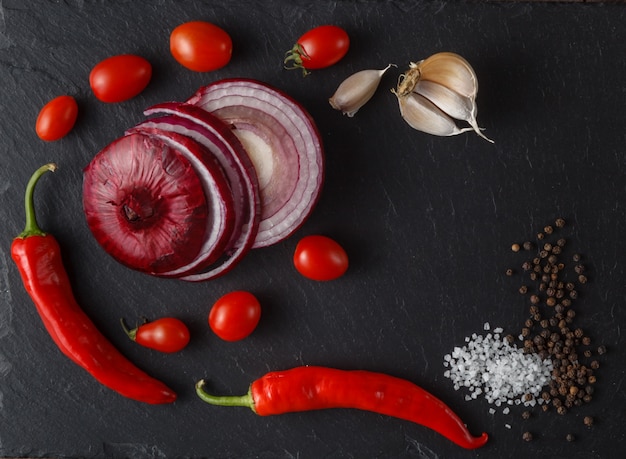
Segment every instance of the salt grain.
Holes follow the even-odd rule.
[[[472,400],[482,395],[489,403],[497,406],[513,405],[536,406],[542,389],[551,381],[552,363],[550,359],[543,360],[536,354],[527,354],[500,336],[504,329],[498,327],[493,330],[494,334],[488,333],[484,336],[474,334],[465,339],[466,345],[462,347],[455,347],[451,354],[444,355],[444,364],[448,369],[443,375],[452,381],[455,391],[464,388],[470,390],[466,400]],[[490,330],[490,323],[484,323],[484,331]],[[504,408],[503,413],[507,414],[510,408]]]

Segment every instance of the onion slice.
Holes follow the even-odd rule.
[[[303,107],[288,95],[264,83],[250,79],[226,79],[205,86],[187,101],[213,114],[231,127],[246,149],[255,167],[260,184],[261,220],[253,248],[265,247],[283,240],[299,228],[312,211],[320,196],[324,175],[324,155],[319,133],[313,119]]]
[[[171,115],[151,119],[141,124],[186,135],[203,145],[211,152],[222,166],[230,185],[234,203],[234,230],[226,247],[226,256],[216,265],[182,277],[185,281],[201,281],[210,279],[224,274],[234,267],[252,247],[259,227],[261,210],[257,177],[251,161],[238,139],[224,123],[201,108],[191,105],[179,103],[163,103],[149,108],[144,112],[147,116],[162,113]]]
[[[83,206],[87,223],[95,238],[105,251],[121,263],[133,269],[156,275],[173,270],[188,263],[198,255],[205,236],[207,213],[207,204],[198,175],[188,160],[163,141],[137,133],[114,140],[98,153],[84,170],[83,191]]]
[[[206,231],[201,249],[196,257],[188,263],[177,268],[160,274],[164,277],[181,277],[216,261],[223,253],[233,230],[234,210],[232,195],[224,173],[218,162],[204,147],[188,137],[178,133],[161,129],[156,126],[152,126],[147,123],[141,123],[127,131],[127,135],[139,133],[155,138],[166,144],[188,160],[194,169],[200,180],[207,203],[208,213],[206,220]]]

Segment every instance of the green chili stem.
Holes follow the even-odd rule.
[[[36,218],[34,206],[34,193],[35,185],[43,174],[49,171],[55,171],[57,167],[55,163],[48,163],[36,170],[31,177],[27,185],[25,193],[25,209],[26,223],[23,232],[18,235],[18,237],[23,238],[36,235],[39,236],[45,236],[46,233],[39,228]]]
[[[254,411],[254,402],[251,394],[249,391],[246,395],[238,396],[218,396],[210,394],[204,390],[205,380],[201,380],[196,383],[196,393],[202,400],[210,404],[220,406],[237,406],[248,407]]]

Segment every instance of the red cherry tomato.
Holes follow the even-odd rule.
[[[190,340],[190,334],[188,328],[181,320],[174,318],[162,318],[151,322],[147,322],[134,329],[130,330],[126,327],[122,319],[122,325],[128,336],[142,346],[162,352],[169,353],[177,352],[186,347]]]
[[[300,240],[296,247],[293,260],[295,267],[299,273],[308,278],[320,281],[326,281],[336,279],[341,276],[347,271],[349,264],[348,256],[343,248],[335,241],[325,236],[317,235],[309,235]]]
[[[102,102],[111,103],[121,102],[135,97],[145,89],[150,81],[152,74],[152,65],[144,58],[136,55],[124,54],[110,57],[102,61],[95,66],[90,73],[89,79],[91,88],[95,96]]]
[[[63,95],[53,99],[49,102],[40,110],[36,123],[36,133],[42,140],[49,141],[54,141],[63,137],[69,133],[73,127],[76,121],[78,113],[78,106],[75,99],[71,96]]]
[[[225,341],[238,341],[250,335],[255,329],[259,321],[261,313],[261,307],[259,302],[254,295],[246,291],[233,291],[221,297],[213,306],[209,315],[209,324],[214,333]]]
[[[192,21],[177,26],[170,35],[170,50],[174,58],[183,66],[193,71],[202,72],[212,71],[223,67],[230,61],[232,53],[232,41],[228,33],[219,27],[210,23],[202,21]]]
[[[302,68],[305,74],[307,74],[306,69],[318,69],[328,67],[336,63],[344,57],[348,51],[350,42],[349,37],[346,31],[338,26],[330,25],[323,25],[310,30],[300,37],[292,49],[286,53],[285,62],[286,68],[291,69]]]

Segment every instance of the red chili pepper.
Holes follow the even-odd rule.
[[[14,239],[11,249],[13,258],[20,272],[26,290],[32,299],[50,336],[64,354],[77,364],[85,369],[99,382],[125,396],[139,401],[156,404],[173,402],[177,395],[163,383],[151,377],[131,363],[105,338],[76,302],[68,277],[63,265],[60,248],[54,237],[45,233],[38,227],[34,210],[33,194],[36,183],[45,172],[56,170],[56,165],[48,164],[39,168],[29,180],[25,195],[26,223],[24,231]]]
[[[257,414],[262,416],[321,409],[336,408],[352,408],[374,412],[410,421],[427,427],[439,433],[463,448],[472,449],[483,446],[488,441],[488,436],[485,432],[479,437],[472,436],[460,418],[443,402],[428,392],[409,381],[384,374],[360,370],[350,371],[311,366],[303,366],[284,371],[271,372],[253,382],[248,393],[243,396],[217,396],[207,393],[204,389],[205,381],[201,380],[196,385],[196,392],[202,400],[213,405],[228,406],[245,406],[250,408]]]

